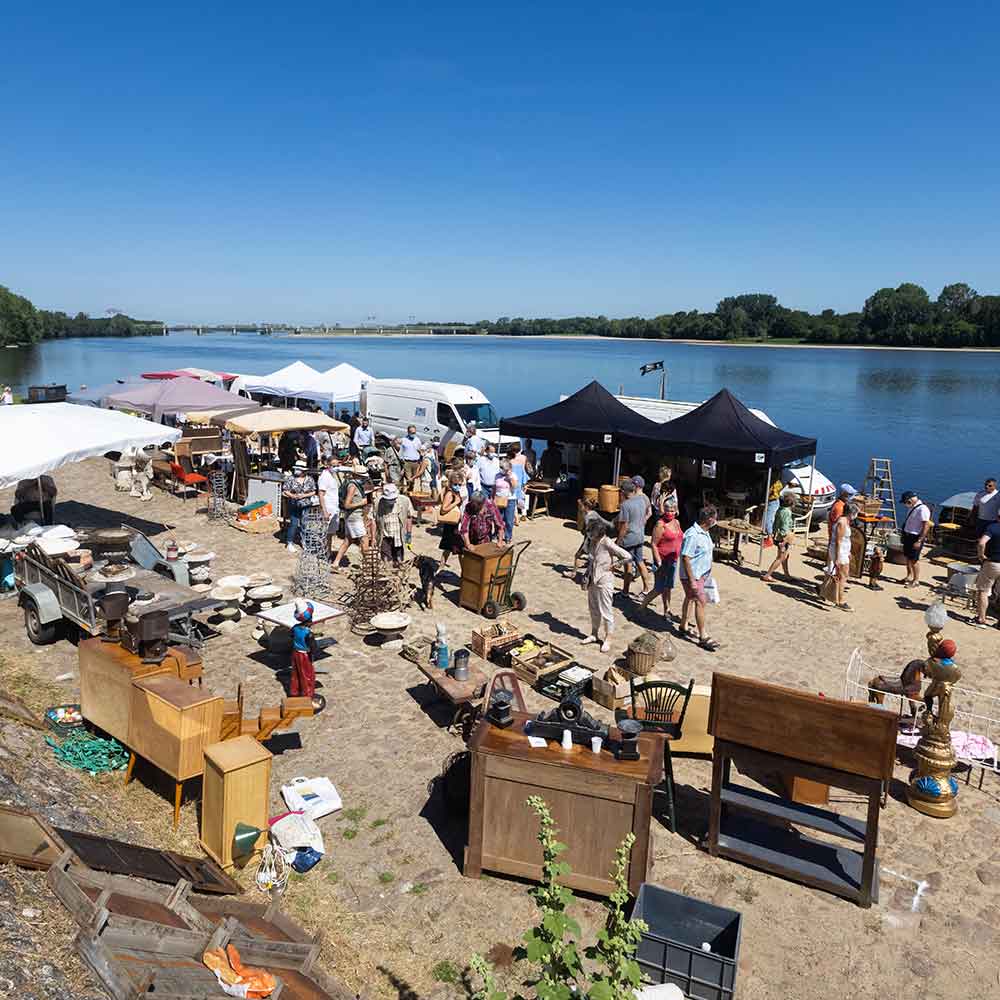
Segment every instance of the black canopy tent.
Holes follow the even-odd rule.
[[[660,425],[630,409],[595,380],[560,402],[520,416],[501,419],[499,433],[528,438],[536,438],[575,444],[610,445],[615,448],[613,478],[617,482],[622,446],[654,443],[661,429]]]
[[[724,461],[766,465],[770,467],[782,466],[795,459],[815,455],[817,440],[786,432],[753,414],[744,404],[726,389],[722,390],[687,414],[657,426],[657,443],[679,456],[711,458]]]
[[[616,446],[637,441],[648,442],[655,441],[661,429],[659,424],[642,416],[621,402],[595,380],[567,398],[550,406],[519,416],[501,419],[499,432],[526,438],[534,438],[581,444],[612,444]]]

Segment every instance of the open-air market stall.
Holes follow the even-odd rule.
[[[555,404],[518,416],[501,419],[500,435],[515,435],[522,438],[588,446],[585,463],[590,467],[580,469],[583,486],[590,482],[617,483],[622,448],[639,446],[654,441],[660,429],[658,424],[642,416],[623,404],[595,380],[575,393]]]
[[[107,397],[105,405],[113,409],[121,409],[149,414],[156,422],[164,417],[192,411],[228,407],[233,410],[244,408],[246,401],[214,385],[189,376],[164,380],[148,381],[141,385],[125,387]]]
[[[307,400],[327,407],[337,403],[355,403],[359,401],[362,384],[370,380],[373,376],[347,363],[341,363],[322,373],[299,360],[268,375],[257,375],[245,374],[236,378],[231,387],[232,392],[263,399],[269,397],[286,401],[286,405],[293,405],[295,400]]]
[[[66,402],[74,404],[101,407],[105,406],[105,400],[110,396],[130,388],[146,385],[139,376],[131,376],[111,382],[91,387],[82,386],[77,390],[67,394]]]
[[[269,489],[275,494],[271,506],[276,512],[280,510],[280,476],[274,480],[275,473],[266,473],[263,456],[271,452],[271,438],[280,436],[291,431],[309,431],[323,429],[332,432],[348,431],[348,425],[317,412],[309,413],[293,409],[261,408],[253,411],[235,413],[223,423],[224,428],[230,432],[235,474],[232,496],[242,503],[248,499],[247,494],[251,471],[250,450],[247,445],[247,439],[252,437],[259,443],[257,471],[268,475]]]

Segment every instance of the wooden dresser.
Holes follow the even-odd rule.
[[[529,715],[514,712],[514,724],[507,729],[499,729],[482,719],[469,743],[472,753],[470,829],[464,874],[478,878],[483,869],[535,880],[541,878],[541,850],[537,840],[538,820],[525,801],[532,794],[545,798],[567,852],[561,857],[572,866],[572,873],[563,880],[570,887],[606,896],[615,888],[609,876],[617,848],[629,831],[635,834],[628,880],[633,895],[646,878],[650,862],[649,837],[653,790],[662,777],[663,763],[662,737],[648,732],[639,738],[640,761],[617,761],[607,749],[596,755],[588,747],[575,745],[568,751],[551,740],[545,748],[532,749],[523,730]]]

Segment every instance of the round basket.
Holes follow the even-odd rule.
[[[626,652],[626,665],[628,670],[632,673],[639,676],[644,676],[653,672],[657,659],[657,653],[638,650],[629,647]]]

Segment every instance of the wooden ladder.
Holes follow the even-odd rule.
[[[879,515],[891,518],[893,530],[898,528],[896,516],[895,496],[893,484],[891,459],[873,457],[870,462],[868,473],[865,479],[863,492],[874,499],[878,499],[881,505]]]

